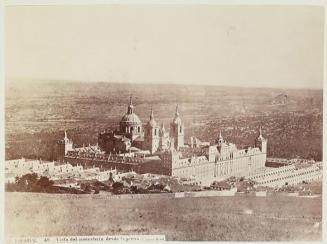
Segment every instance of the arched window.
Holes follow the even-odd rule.
[[[156,137],[157,133],[157,129],[154,130],[154,134]]]
[[[140,132],[140,127],[138,127],[138,132]]]
[[[180,126],[180,133],[182,133],[182,126]]]

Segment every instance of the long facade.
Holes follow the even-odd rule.
[[[215,180],[222,180],[232,176],[242,176],[261,168],[265,167],[267,147],[267,140],[261,135],[261,129],[259,135],[255,142],[258,147],[250,148],[239,150],[235,145],[224,140],[220,132],[219,137],[213,145],[195,148],[186,147],[182,148],[178,151],[174,149],[163,153],[160,155],[163,162],[163,167],[167,168],[171,176],[175,176],[190,179],[196,183],[201,184],[209,184]]]

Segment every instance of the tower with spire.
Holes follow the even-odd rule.
[[[225,147],[226,142],[223,137],[222,135],[222,131],[220,129],[219,131],[219,135],[217,139],[216,140],[218,152],[219,150],[220,154],[221,154],[225,153],[223,152]]]
[[[259,129],[259,134],[255,140],[255,147],[259,148],[262,153],[267,153],[267,139],[264,138],[262,134],[262,130],[261,125]]]
[[[64,145],[65,155],[67,155],[68,151],[72,151],[73,149],[73,144],[72,140],[68,139],[66,129],[64,133],[65,133],[64,139],[63,142],[64,140]]]
[[[144,138],[144,148],[150,151],[151,154],[155,153],[158,150],[160,142],[160,129],[156,122],[154,118],[154,114],[153,109],[151,106],[150,118],[145,127]]]
[[[176,107],[176,110],[174,118],[170,125],[170,137],[173,138],[175,147],[176,150],[180,149],[179,148],[184,146],[184,125],[179,115],[178,104]]]
[[[225,142],[223,138],[221,130],[219,130],[219,135],[217,141],[218,144],[221,145]]]
[[[73,150],[73,142],[72,140],[68,138],[67,133],[66,129],[64,132],[64,138],[58,141],[57,142],[56,147],[55,145],[53,159],[58,161],[61,162],[63,161],[65,156],[66,156],[68,152]]]

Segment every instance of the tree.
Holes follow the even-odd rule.
[[[92,189],[91,185],[87,183],[86,183],[84,187],[84,191],[87,193],[91,193]]]
[[[134,193],[138,193],[138,190],[136,186],[132,185],[130,188],[131,192]]]
[[[118,182],[114,182],[112,185],[113,189],[113,193],[116,194],[117,194],[122,190],[124,185],[122,184],[124,183]]]
[[[53,185],[55,183],[51,180],[48,179],[50,178],[43,176],[41,176],[39,180],[38,180],[36,184],[42,188],[43,189],[45,189]]]
[[[33,174],[27,174],[22,176],[17,179],[16,180],[17,190],[20,191],[29,191],[33,190],[34,187],[38,179],[38,175],[35,173],[31,173]]]
[[[33,174],[27,174],[22,177],[25,178],[28,184],[29,185],[33,185],[37,182],[38,178],[38,175],[35,173],[31,173]]]

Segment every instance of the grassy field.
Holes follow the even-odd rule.
[[[149,234],[164,234],[168,240],[204,240],[237,241],[321,240],[322,203],[321,198],[302,198],[282,196],[266,197],[237,196],[233,197],[187,198],[172,199],[164,198],[142,199],[96,199],[91,195],[87,196],[19,193],[6,193],[5,206],[5,232],[7,237],[80,235]]]

